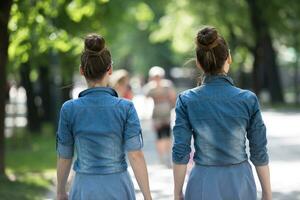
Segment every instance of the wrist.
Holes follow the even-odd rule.
[[[179,192],[174,193],[174,200],[183,200],[184,199],[183,196],[183,192],[181,191]]]
[[[150,194],[146,195],[144,195],[144,200],[152,200],[152,198]]]
[[[267,190],[268,191],[264,191],[263,189],[262,194],[265,195],[272,195],[272,192]]]
[[[67,192],[60,192],[55,195],[59,196],[66,196],[67,194]]]
[[[64,189],[58,189],[57,192],[57,194],[66,194],[66,190]]]
[[[183,196],[183,192],[181,190],[180,192],[175,192],[174,194],[175,198],[178,197],[176,198],[181,198]]]
[[[271,200],[272,198],[272,193],[270,192],[264,192],[263,190],[262,195],[262,200]]]
[[[183,194],[182,190],[175,190],[174,193],[175,197],[177,195],[182,195]]]

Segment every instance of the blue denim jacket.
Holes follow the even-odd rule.
[[[174,136],[173,157],[173,162],[177,164],[184,164],[188,163],[191,149],[190,146],[192,136],[193,136],[195,149],[194,158],[195,163],[199,165],[228,165],[240,163],[248,159],[246,151],[246,137],[249,141],[250,153],[250,159],[254,165],[264,165],[268,164],[266,129],[261,115],[259,103],[255,94],[247,90],[243,90],[234,86],[231,78],[223,75],[205,77],[201,86],[186,91],[180,94],[177,99],[176,110],[176,120],[173,132]]]
[[[60,113],[60,117],[57,134],[57,152],[59,157],[69,159],[73,158],[74,146],[76,150],[77,158],[74,164],[74,170],[79,173],[100,174],[106,174],[124,171],[128,168],[125,157],[125,151],[130,151],[142,149],[143,144],[140,123],[135,109],[132,102],[117,97],[117,93],[113,89],[104,87],[95,87],[83,91],[79,94],[79,98],[65,102],[62,107]]]

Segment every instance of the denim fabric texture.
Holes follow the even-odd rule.
[[[256,166],[268,164],[266,128],[262,118],[258,99],[253,92],[235,87],[232,79],[228,76],[223,75],[209,76],[205,76],[201,86],[185,91],[178,96],[176,106],[176,121],[173,130],[174,137],[173,154],[173,162],[177,164],[187,164],[190,158],[191,146],[191,139],[193,136],[195,149],[194,160],[197,165],[230,165],[240,163],[249,159],[246,150],[246,140],[249,139],[250,155],[250,160]]]
[[[78,173],[95,174],[110,174],[125,171],[127,167],[125,152],[128,151],[140,150],[143,145],[142,134],[139,120],[136,111],[132,102],[124,99],[118,98],[116,93],[113,89],[105,87],[90,88],[81,92],[78,99],[66,101],[63,105],[60,112],[60,117],[57,134],[57,152],[60,158],[72,159],[75,151],[77,156],[74,166],[74,170]]]

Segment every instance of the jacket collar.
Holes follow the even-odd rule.
[[[116,91],[112,88],[108,87],[91,87],[93,88],[89,88],[79,93],[79,97],[82,97],[88,95],[93,95],[104,94],[108,94],[113,96],[118,97],[118,95]]]
[[[217,85],[225,85],[227,84],[234,85],[234,83],[231,77],[230,77],[226,75],[204,75],[204,77],[202,81],[202,85],[210,84]]]

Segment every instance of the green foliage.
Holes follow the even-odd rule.
[[[84,5],[83,1],[78,0],[76,1],[72,1],[71,4],[70,2],[66,8],[67,12],[71,19],[72,20],[75,22],[79,22],[81,21],[83,17],[90,17],[94,14],[95,10],[95,2],[92,2],[92,1],[85,4]]]
[[[229,43],[234,62],[233,69],[236,70],[242,65],[247,65],[247,70],[251,68],[253,49],[254,48],[255,34],[252,29],[248,6],[246,0],[213,0],[209,1],[187,0],[177,1],[179,0],[171,0],[166,7],[166,13],[159,21],[159,27],[150,34],[150,39],[155,42],[170,41],[172,50],[175,54],[186,56],[190,56],[194,46],[193,41],[196,34],[197,30],[205,25],[211,25],[216,27]],[[257,1],[264,11],[257,14],[264,15],[267,21],[267,25],[272,33],[276,44],[295,46],[295,34],[291,34],[300,29],[300,25],[297,19],[300,17],[300,4],[295,0],[281,1],[283,0],[266,1]],[[300,38],[299,30],[296,38]]]
[[[66,0],[26,1],[16,0],[13,5],[9,25],[11,32],[11,41],[9,49],[10,66],[9,72],[17,72],[22,63],[29,62],[33,70],[42,65],[51,67],[54,63],[58,63],[63,79],[70,79],[72,73],[79,66],[79,58],[82,47],[82,39],[87,33],[94,32],[100,33],[105,37],[113,55],[116,68],[125,68],[137,73],[144,73],[153,65],[162,65],[166,67],[183,64],[185,59],[193,56],[194,38],[197,31],[202,25],[212,25],[217,27],[229,43],[233,57],[237,59],[233,68],[237,69],[243,63],[251,64],[251,58],[255,37],[250,22],[249,10],[246,0],[213,0],[209,1],[187,0],[155,1],[143,0],[133,0],[129,1],[121,0],[93,0],[89,1],[79,0]],[[296,48],[295,39],[299,39],[299,29],[300,25],[298,21],[300,10],[300,4],[295,0],[284,1],[280,0],[268,1],[257,1],[264,8],[261,14],[265,17],[272,34],[278,43]],[[286,34],[291,32],[294,34]]]
[[[172,44],[172,48],[175,53],[187,56],[193,55],[193,51],[195,46],[193,42],[198,29],[206,25],[216,26],[228,42],[234,58],[238,56],[239,64],[246,60],[245,52],[245,48],[254,41],[251,36],[247,6],[245,2],[240,0],[228,1],[217,0],[209,1],[200,1],[186,0],[180,1],[172,0],[166,8],[166,15],[162,17],[158,24],[160,24],[159,28],[152,33],[150,38],[154,41],[164,41],[169,40]],[[237,48],[238,45],[242,48]],[[237,66],[233,66],[234,69]],[[248,49],[248,54],[250,53]],[[237,17],[242,16],[244,17]]]
[[[18,180],[14,181],[12,181],[6,178],[0,178],[0,195],[2,200],[12,200],[10,199],[19,200],[39,200],[43,199],[43,197],[48,188],[43,185],[44,184],[40,185],[39,181],[34,180],[36,179],[36,175],[34,174],[29,174],[18,178]]]
[[[10,65],[9,68],[9,72],[13,73],[19,70],[23,62],[24,63],[30,63],[32,71],[41,66],[50,66],[52,61],[48,59],[53,52],[59,55],[63,53],[62,62],[69,59],[71,56],[73,60],[75,55],[80,52],[78,47],[82,42],[77,38],[71,37],[69,33],[63,28],[55,26],[54,22],[60,15],[58,8],[62,6],[64,1],[15,1],[12,7],[11,14],[11,18],[9,23],[10,35],[9,56]],[[73,68],[62,68],[62,75],[69,74],[73,71]]]
[[[30,134],[26,129],[16,130],[14,133],[13,137],[7,139],[6,145],[7,155],[6,159],[7,167],[10,171],[18,173],[33,172],[40,172],[53,169],[55,168],[56,153],[55,152],[55,137],[54,132],[52,126],[44,126],[42,132],[43,134],[36,136],[34,134]]]
[[[144,72],[153,65],[160,64],[171,64],[170,57],[171,52],[168,47],[167,42],[163,44],[154,44],[149,39],[150,34],[158,19],[157,14],[161,14],[164,8],[158,5],[164,5],[156,1],[149,2],[138,0],[130,1],[114,0],[116,1],[98,0],[88,1],[78,0],[68,1],[64,0],[50,1],[22,1],[18,0],[14,2],[9,23],[9,28],[11,32],[11,41],[9,49],[10,66],[8,71],[11,73],[18,71],[22,63],[30,63],[32,71],[41,66],[51,66],[54,62],[60,66],[61,76],[65,79],[70,80],[73,71],[76,70],[79,64],[79,58],[82,48],[82,39],[87,33],[94,32],[100,33],[106,38],[108,45],[111,49],[115,58],[116,68],[126,68],[132,71]]]
[[[0,193],[1,199],[29,199],[27,200],[43,199],[43,197],[53,183],[53,179],[55,176],[56,159],[55,146],[55,137],[53,127],[49,125],[44,125],[42,132],[43,134],[36,136],[31,134],[25,129],[21,129],[15,130],[13,137],[6,139],[6,160],[7,166],[6,173],[10,179],[5,178],[1,178],[0,183]]]

